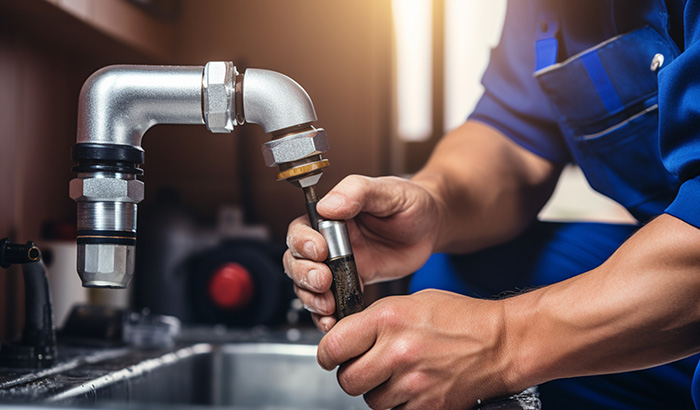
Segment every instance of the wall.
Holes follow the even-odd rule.
[[[0,174],[2,181],[0,193],[0,238],[9,236],[18,241],[38,240],[42,221],[66,219],[74,206],[66,194],[66,188],[71,175],[70,149],[75,105],[67,102],[77,100],[75,89],[79,87],[81,75],[71,70],[69,59],[54,50],[33,45],[20,31],[9,29],[5,25],[0,37],[0,95]],[[15,269],[0,278],[4,285],[13,288],[22,281],[18,279],[19,270]],[[17,293],[11,292],[3,299],[5,311],[11,312],[21,300]],[[0,317],[13,319],[14,315],[0,313]],[[17,323],[11,322],[6,325],[15,329]]]
[[[168,41],[157,35],[155,44],[173,50],[159,54],[128,36],[122,38],[114,33],[114,24],[103,23],[106,15],[129,22],[134,15],[107,7],[89,7],[95,2],[30,0],[16,3],[0,1],[0,14],[6,18],[0,36],[0,80],[2,86],[0,121],[3,127],[0,169],[11,176],[3,181],[0,205],[0,235],[14,234],[14,239],[36,238],[43,220],[73,217],[74,206],[66,193],[71,174],[70,148],[74,140],[77,96],[82,82],[96,69],[107,64],[134,63],[202,64],[212,60],[233,60],[241,69],[247,66],[276,70],[291,76],[305,88],[314,101],[319,119],[316,125],[325,128],[329,135],[331,167],[322,181],[325,190],[349,173],[377,175],[387,172],[385,161],[389,125],[390,13],[389,1],[353,0],[326,2],[313,0],[207,1],[184,0],[181,18]],[[181,190],[188,204],[212,216],[219,204],[226,202],[248,203],[257,220],[271,224],[278,237],[282,237],[288,220],[304,211],[303,199],[296,188],[274,181],[277,170],[264,167],[259,146],[269,139],[255,124],[237,128],[232,135],[211,134],[202,126],[156,126],[144,138],[147,197],[145,207],[160,187],[173,186]],[[122,30],[149,34],[127,23]],[[129,3],[111,0],[114,4]]]
[[[390,12],[388,0],[346,0],[329,2],[317,0],[198,1],[183,0],[181,19],[172,25],[147,18],[129,2],[121,0],[27,0],[19,1],[0,0],[0,211],[0,238],[9,236],[15,241],[40,240],[41,226],[46,221],[75,219],[75,205],[68,195],[68,181],[74,177],[70,152],[75,136],[76,111],[79,89],[86,78],[101,66],[119,63],[202,64],[212,60],[233,60],[240,67],[250,66],[281,71],[298,81],[313,98],[319,119],[317,125],[326,129],[330,139],[330,167],[319,188],[322,193],[349,173],[379,175],[387,172],[386,160],[389,128]],[[233,135],[211,134],[200,126],[157,126],[144,137],[146,198],[141,207],[150,207],[159,188],[170,186],[182,191],[184,202],[211,219],[221,203],[239,203],[248,211],[249,219],[270,225],[277,239],[282,242],[288,222],[304,212],[303,195],[291,185],[274,181],[276,170],[264,167],[259,146],[269,139],[256,125],[237,128]],[[22,282],[17,268],[0,275],[0,341],[15,336],[22,322]]]
[[[80,9],[73,8],[70,13],[55,4],[41,0],[29,0],[21,2],[0,1],[0,238],[8,237],[17,242],[36,240],[41,247],[41,227],[46,221],[75,221],[75,204],[68,196],[68,182],[75,176],[72,171],[71,148],[75,141],[78,96],[81,85],[90,74],[102,66],[122,61],[138,63],[153,62],[157,58],[149,56],[137,47],[116,39],[93,27],[89,20],[90,13],[76,16]],[[23,320],[23,283],[20,269],[14,267],[9,270],[0,270],[0,340],[9,339],[16,335]],[[117,5],[117,9],[134,7],[123,2],[110,0],[100,3]],[[63,1],[60,6],[77,2]]]
[[[184,0],[174,63],[202,64],[212,60],[233,60],[240,70],[251,67],[275,70],[290,76],[303,86],[312,98],[319,119],[315,125],[327,131],[331,149],[325,156],[331,163],[320,184],[320,191],[324,192],[349,173],[379,175],[387,172],[385,161],[389,124],[389,76],[391,42],[389,2],[368,0],[319,1],[315,0],[280,1],[276,0],[236,1],[216,0],[205,1]],[[283,240],[288,222],[305,212],[303,194],[289,184],[274,181],[277,170],[265,167],[260,151],[260,145],[269,139],[256,124],[235,128],[233,135],[211,134],[201,127],[155,127],[143,141],[146,154],[145,177],[147,198],[152,198],[160,187],[173,186],[182,192],[184,201],[210,216],[221,203],[243,204],[249,220],[270,224],[277,239]]]

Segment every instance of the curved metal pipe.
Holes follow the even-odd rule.
[[[116,65],[103,68],[92,74],[82,87],[79,100],[77,143],[93,143],[127,145],[140,147],[143,134],[151,127],[157,124],[204,124],[202,112],[202,86],[203,66],[157,66]]]
[[[135,66],[119,65],[106,67],[95,72],[83,85],[79,101],[77,143],[74,149],[74,160],[80,164],[73,169],[79,173],[70,186],[71,197],[78,203],[78,271],[84,286],[125,287],[133,275],[137,205],[143,198],[143,184],[135,176],[141,171],[136,167],[143,162],[142,137],[149,128],[157,124],[205,124],[211,132],[231,132],[234,126],[247,122],[259,124],[267,134],[289,129],[301,130],[317,119],[311,99],[300,85],[285,75],[270,70],[250,69],[240,76],[231,62],[210,62],[205,66]],[[323,129],[298,133],[285,139],[286,147],[276,143],[275,148],[294,152],[290,163],[311,156],[319,157],[327,148]],[[321,173],[315,172],[313,177],[317,180]]]
[[[152,126],[158,124],[205,124],[202,112],[202,86],[203,66],[147,66],[115,65],[103,68],[92,74],[82,87],[79,100],[77,143],[96,143],[126,145],[140,147],[143,135]],[[314,122],[317,118],[312,101],[304,89],[291,78],[275,71],[251,68],[245,71],[242,82],[242,101],[244,122],[259,124],[266,133],[273,133],[280,130]]]
[[[280,130],[314,122],[317,118],[312,101],[304,89],[296,82],[289,77],[274,71],[250,68],[245,71],[242,82],[242,91],[243,113],[246,122],[260,125],[266,133],[273,133]]]

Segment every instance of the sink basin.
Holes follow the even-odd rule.
[[[335,372],[326,372],[316,363],[316,344],[311,344],[268,341],[263,342],[183,343],[171,349],[147,349],[129,348],[93,350],[62,348],[62,361],[50,369],[23,374],[0,368],[0,403],[37,402],[67,406],[102,406],[112,404],[122,407],[127,403],[140,408],[205,407],[225,407],[231,409],[316,409],[339,410],[369,409],[361,397],[352,397],[345,394],[337,384]],[[481,410],[539,410],[539,402],[533,393],[526,393],[519,399],[512,399],[481,406]]]
[[[5,374],[6,381],[0,383],[0,402],[23,402],[32,401],[59,404],[63,406],[110,403],[168,404],[214,406],[255,409],[368,409],[362,398],[347,396],[338,385],[334,372],[325,372],[316,362],[316,346],[308,344],[268,343],[239,343],[221,344],[198,343],[166,351],[121,349],[73,359],[45,371],[20,377]]]
[[[320,408],[327,409],[368,409],[362,398],[347,396],[338,385],[334,372],[328,372],[320,368],[316,361],[316,345],[257,344],[232,344],[223,346],[214,353],[212,357],[219,376],[212,385],[212,404],[267,408],[284,406],[302,409]]]

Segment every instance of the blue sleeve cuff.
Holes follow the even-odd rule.
[[[687,180],[682,184],[676,197],[672,203],[666,208],[665,213],[678,218],[700,229],[700,176],[691,179]]]

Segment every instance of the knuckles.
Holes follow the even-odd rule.
[[[402,314],[401,309],[397,304],[387,300],[377,307],[381,309],[380,310],[378,317],[380,323],[383,328],[395,328],[400,326],[405,318]]]
[[[294,257],[299,258],[304,258],[300,251],[303,249],[303,245],[306,240],[303,237],[304,232],[300,227],[296,226],[297,227],[290,227],[288,233],[286,240],[286,244],[289,250]]]
[[[304,304],[313,308],[315,313],[326,316],[334,314],[335,308],[334,300],[326,293],[322,294],[310,295],[308,302]]]
[[[430,377],[424,373],[418,371],[414,371],[404,376],[404,380],[402,384],[408,392],[424,392],[429,388]]]

